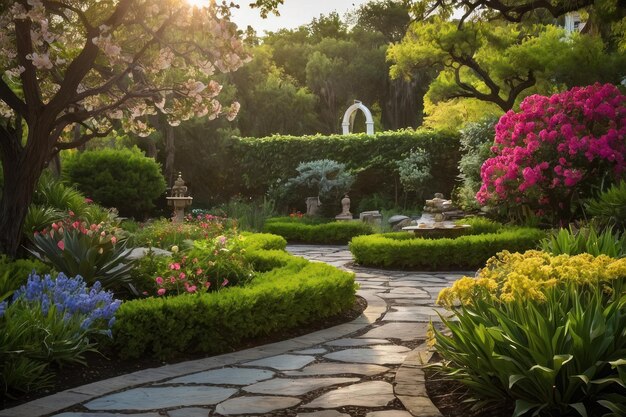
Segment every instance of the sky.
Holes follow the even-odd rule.
[[[240,6],[240,9],[233,9],[233,15],[232,20],[237,24],[240,29],[244,29],[249,25],[253,27],[260,36],[266,31],[275,31],[282,28],[295,28],[304,24],[310,23],[312,19],[320,16],[320,14],[327,14],[333,11],[338,12],[341,18],[346,12],[356,10],[360,5],[368,2],[370,0],[286,0],[278,9],[280,16],[269,15],[267,19],[261,19],[258,9],[252,9],[248,6],[251,0],[236,0],[233,2]]]

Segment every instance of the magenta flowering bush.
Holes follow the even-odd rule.
[[[563,222],[571,219],[577,199],[589,197],[603,184],[609,184],[626,176],[626,97],[612,84],[596,84],[588,87],[579,87],[548,97],[537,95],[530,96],[521,103],[519,112],[509,111],[500,120],[496,126],[495,144],[491,149],[496,156],[486,160],[481,169],[482,186],[475,197],[482,205],[503,205],[509,207],[526,205],[537,213],[550,215],[554,220]]]

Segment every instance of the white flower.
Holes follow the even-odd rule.
[[[26,55],[26,59],[31,60],[33,65],[38,69],[52,69],[53,65],[48,54],[44,53],[40,54],[36,52],[32,52],[34,53]]]

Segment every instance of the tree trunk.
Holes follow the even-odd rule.
[[[14,258],[17,254],[22,240],[23,224],[34,194],[38,180],[50,155],[50,151],[47,145],[48,141],[48,134],[43,134],[34,129],[29,132],[29,136],[26,147],[19,146],[20,140],[14,137],[10,138],[4,137],[0,139],[0,155],[2,159],[2,165],[4,176],[4,187],[2,197],[0,201],[0,252]],[[2,135],[7,135],[8,131],[4,131]]]
[[[165,122],[164,129],[165,153],[165,174],[167,181],[169,187],[172,187],[176,178],[174,165],[175,159],[175,149],[174,130],[172,126]]]

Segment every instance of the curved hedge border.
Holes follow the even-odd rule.
[[[122,358],[135,358],[147,355],[162,358],[174,357],[178,352],[198,352],[213,354],[229,351],[246,339],[264,335],[274,331],[296,327],[305,323],[337,314],[353,305],[355,297],[354,275],[322,263],[312,263],[278,249],[265,249],[284,246],[284,239],[277,237],[247,235],[248,256],[259,269],[267,271],[258,274],[247,286],[228,288],[215,293],[135,300],[124,303],[116,313],[113,343]]]
[[[546,236],[542,230],[527,228],[516,228],[514,229],[504,229],[497,233],[490,233],[475,235],[467,235],[456,238],[429,239],[414,237],[407,233],[403,234],[380,234],[355,237],[349,245],[356,262],[366,266],[409,268],[430,270],[473,269],[483,267],[486,261],[500,251],[522,252],[536,247],[539,241]]]
[[[274,218],[267,221],[264,228],[266,232],[282,236],[289,242],[293,242],[319,244],[346,244],[355,236],[372,234],[373,230],[371,226],[359,221],[337,222],[333,222],[317,224],[308,224],[301,221],[295,221],[288,218]]]

